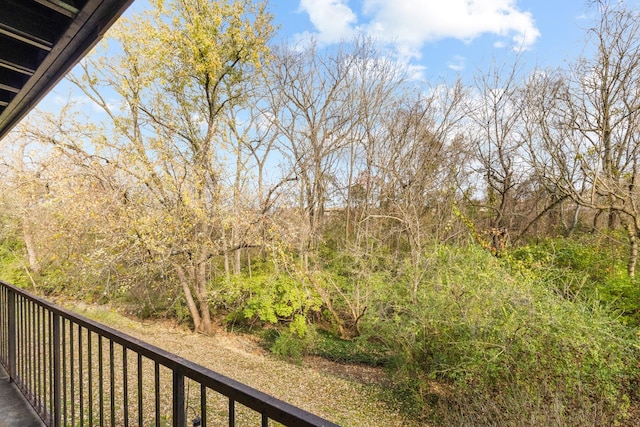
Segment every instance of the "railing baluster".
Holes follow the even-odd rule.
[[[62,427],[61,412],[61,385],[60,381],[61,373],[61,345],[60,322],[60,318],[58,314],[52,312],[53,318],[52,326],[53,328],[53,427]]]
[[[6,346],[8,342],[8,337],[5,335],[8,330],[8,327],[6,323],[7,307],[7,299],[6,297],[7,289],[3,287],[0,287],[0,364],[4,365],[8,365],[8,357],[7,350]]]
[[[128,376],[127,355],[127,351],[126,347],[122,348],[123,372],[123,403],[124,421],[124,425],[128,426],[129,422],[128,411],[129,413],[128,396]]]
[[[85,413],[84,408],[84,384],[83,361],[82,328],[78,323],[78,364],[79,386],[79,417],[80,427],[84,427],[84,417]]]
[[[137,356],[137,370],[138,392],[138,425],[143,427],[143,387],[142,380],[143,382],[142,369],[142,356],[138,351]]]
[[[36,313],[35,320],[35,329],[37,333],[36,358],[36,369],[37,385],[35,391],[35,397],[38,403],[37,411],[42,417],[43,410],[41,394],[42,394],[43,383],[42,372],[42,336],[41,309],[39,305],[33,304]]]
[[[155,421],[156,427],[161,427],[160,399],[160,380],[159,363],[156,361],[154,361],[154,379],[155,391]]]
[[[42,383],[41,398],[43,411],[42,412],[42,417],[45,423],[49,422],[47,411],[49,401],[47,402],[49,385],[48,376],[49,369],[48,368],[48,341],[49,331],[47,323],[48,313],[44,307],[40,306],[41,314],[42,348],[41,346],[42,373],[43,385]]]
[[[109,340],[109,356],[110,378],[110,409],[111,423],[111,427],[115,427],[115,382],[114,378],[115,374],[114,369],[114,344],[113,340]]]
[[[102,335],[98,335],[98,348],[99,370],[99,405],[100,427],[104,427],[104,375],[103,352],[103,339]]]
[[[62,357],[62,388],[63,420],[64,425],[66,425],[68,417],[67,392],[68,387],[67,378],[67,351],[66,326],[67,322],[64,318],[62,321],[62,341],[61,345]]]
[[[23,337],[25,325],[25,321],[23,316],[20,316],[23,300],[20,296],[16,296],[14,305],[15,315],[14,349],[14,357],[13,380],[17,385],[19,387],[23,387],[24,382],[24,373],[23,371],[24,367],[22,362],[24,355],[23,349],[19,348],[24,345],[23,343],[24,339]]]
[[[38,348],[39,336],[37,326],[36,307],[33,303],[24,309],[29,313],[29,321],[30,325],[26,326],[31,330],[33,340],[30,345],[32,366],[31,369],[33,373],[33,382],[31,390],[30,397],[34,403],[34,407],[36,411],[39,414],[37,395],[37,391],[39,386],[38,363]]]
[[[207,423],[207,389],[205,385],[201,383],[201,400],[200,404],[201,408],[201,425],[202,427],[206,427]]]
[[[18,327],[17,335],[18,335],[17,341],[24,347],[18,353],[20,357],[20,360],[16,360],[16,377],[20,384],[20,387],[27,387],[31,389],[35,389],[35,381],[29,386],[27,382],[29,377],[35,378],[35,364],[31,370],[28,363],[24,363],[24,357],[28,355],[30,351],[27,350],[32,346],[27,343],[27,335],[37,326],[36,322],[26,316],[25,313],[28,313],[29,304],[22,296],[18,305],[16,315],[18,319],[16,323]]]
[[[30,371],[29,375],[31,379],[30,391],[31,389],[30,397],[36,406],[37,404],[37,389],[38,385],[37,364],[37,355],[38,349],[37,345],[38,341],[38,325],[36,315],[36,306],[34,303],[30,302],[23,298],[23,315],[25,319],[24,328],[29,331],[30,340],[29,347],[30,366],[25,364]]]
[[[25,330],[27,326],[24,316],[20,314],[24,312],[25,301],[22,297],[18,297],[16,301],[16,345],[17,347],[15,365],[15,381],[19,388],[26,388],[25,377],[29,374],[25,367],[24,358],[26,352],[24,348],[26,344],[25,339]]]
[[[38,349],[36,346],[38,342],[36,333],[37,329],[35,304],[21,296],[20,301],[20,313],[16,315],[20,318],[20,333],[25,346],[21,353],[21,357],[27,356],[30,359],[26,362],[21,360],[22,370],[20,381],[24,386],[27,386],[30,392],[29,397],[34,405],[37,405],[36,392],[38,385],[37,369],[36,360],[36,356]]]
[[[228,408],[229,416],[229,427],[235,427],[235,402],[233,399],[229,399],[229,404]]]
[[[40,371],[42,376],[41,379],[40,399],[41,403],[41,416],[44,420],[46,418],[47,402],[46,395],[47,397],[47,334],[46,315],[44,307],[38,305],[39,320],[38,323],[40,327],[41,340],[40,351]]]
[[[185,412],[185,397],[184,376],[179,368],[173,368],[173,427],[183,427],[186,425]]]
[[[16,370],[16,305],[16,294],[9,288],[7,302],[8,300],[8,372],[10,377],[10,381],[13,382],[15,378]]]
[[[70,322],[69,329],[69,343],[70,375],[70,397],[71,425],[74,426],[76,425],[76,421],[75,388],[75,353],[74,324]]]
[[[5,332],[9,329],[8,328],[5,322],[5,318],[7,313],[6,302],[6,289],[0,286],[0,364],[4,365],[8,365],[6,348],[5,345],[9,339],[5,336]]]
[[[35,337],[35,333],[34,329],[36,325],[32,315],[30,308],[25,299],[21,297],[19,305],[19,313],[15,313],[19,318],[20,337],[19,341],[23,347],[20,351],[20,357],[27,357],[27,361],[21,360],[22,369],[21,380],[24,387],[28,390],[35,390],[35,361],[33,345]]]
[[[92,332],[87,328],[87,335],[88,359],[87,363],[88,375],[88,403],[89,407],[88,411],[89,419],[89,426],[93,427],[94,423],[93,422],[93,368],[92,345]]]
[[[35,351],[34,347],[35,339],[35,330],[36,324],[35,319],[31,311],[31,307],[26,303],[25,299],[21,297],[16,307],[17,325],[19,329],[17,332],[19,345],[27,346],[18,352],[19,356],[22,360],[19,362],[22,367],[17,369],[22,371],[20,375],[20,382],[25,389],[30,391],[29,398],[33,399],[36,384],[35,375]],[[27,361],[21,358],[28,357]]]
[[[54,373],[55,369],[54,364],[55,353],[54,346],[54,330],[53,319],[54,313],[47,309],[48,329],[49,329],[48,340],[48,355],[49,377],[48,381],[49,385],[49,395],[48,397],[50,410],[49,413],[50,425],[55,425],[54,418],[56,413],[55,409],[54,392],[55,383]]]
[[[15,381],[19,388],[24,388],[26,385],[26,378],[29,373],[26,369],[28,368],[24,362],[24,357],[27,352],[24,346],[26,345],[24,336],[27,325],[25,318],[21,313],[24,313],[25,300],[20,296],[16,296],[15,311],[16,318],[15,323],[16,327],[15,338],[16,345],[15,358],[15,372],[14,370]],[[21,345],[24,348],[20,348]]]

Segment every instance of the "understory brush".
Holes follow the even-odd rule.
[[[227,278],[222,275],[211,281],[208,295],[211,312],[228,326],[258,330],[271,352],[295,362],[310,354],[336,361],[385,367],[407,410],[418,419],[437,425],[512,426],[580,426],[625,424],[639,401],[638,384],[640,348],[637,331],[640,294],[637,283],[626,275],[618,252],[606,252],[594,242],[549,240],[512,251],[498,258],[479,246],[433,244],[411,263],[399,252],[396,257],[343,255],[338,247],[327,253],[307,271],[293,259],[277,266],[267,261],[254,262],[250,271]],[[104,274],[70,276],[65,283],[50,271],[46,277],[58,290],[103,298],[136,308],[137,316],[152,317],[168,312],[187,323],[190,317],[176,280],[160,264],[143,266],[127,265],[112,267],[113,279],[102,281]],[[0,271],[19,273],[18,263],[6,252],[0,252]],[[65,285],[71,279],[79,279],[69,290]]]
[[[400,283],[390,287],[386,305],[379,305],[377,316],[369,316],[363,323],[364,334],[385,343],[394,355],[390,368],[393,379],[414,411],[442,425],[610,425],[625,419],[635,394],[638,371],[638,343],[633,330],[618,322],[597,302],[581,299],[571,300],[564,298],[539,281],[539,276],[526,269],[516,269],[478,247],[467,248],[438,246],[431,257],[431,263],[416,296],[411,296]]]
[[[0,277],[4,280],[15,285],[23,288],[27,288],[31,285],[26,268],[24,266],[20,255],[22,252],[21,244],[17,241],[12,239],[4,239],[0,241]]]
[[[316,356],[339,363],[348,364],[356,364],[377,367],[387,366],[390,362],[390,352],[385,346],[378,342],[373,342],[363,337],[348,340],[342,339],[329,332],[310,325],[303,336],[293,333],[289,328],[275,329],[268,329],[256,332],[262,339],[264,347],[269,349],[274,354],[296,363],[301,362],[304,356]]]
[[[562,297],[572,300],[597,301],[616,315],[621,322],[634,327],[640,326],[640,284],[637,278],[628,276],[625,258],[625,253],[628,243],[625,237],[611,233],[610,235],[592,236],[588,235],[572,239],[549,238],[535,244],[531,244],[516,249],[509,254],[510,265],[524,268],[539,277],[539,281]]]

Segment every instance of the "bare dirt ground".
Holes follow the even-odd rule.
[[[261,347],[254,336],[221,332],[213,336],[200,335],[168,321],[141,321],[125,317],[106,306],[92,306],[75,303],[64,305],[83,315],[178,355],[322,417],[344,426],[364,427],[395,426],[418,426],[416,422],[409,419],[390,402],[388,386],[384,372],[377,368],[355,365],[345,365],[314,357],[307,358],[300,364],[293,364],[275,357]]]

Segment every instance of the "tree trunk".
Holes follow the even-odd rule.
[[[23,223],[23,237],[25,244],[28,256],[29,268],[33,273],[38,274],[40,270],[37,253],[28,224],[25,220]]]
[[[239,275],[241,272],[241,263],[242,257],[241,259],[242,253],[242,248],[238,247],[234,252],[234,257],[233,270],[235,275]]]
[[[628,273],[629,277],[634,277],[638,256],[638,246],[637,237],[638,233],[636,229],[632,225],[628,225],[627,228],[629,239],[629,256],[627,268]]]
[[[182,287],[185,297],[187,306],[191,315],[192,319],[194,323],[194,328],[197,332],[201,326],[202,320],[192,294],[187,277],[184,270],[182,266],[176,266],[176,271]]]
[[[223,231],[223,245],[225,249],[223,253],[224,263],[224,267],[225,275],[227,282],[229,282],[231,278],[230,264],[229,253],[229,245],[226,238],[226,232]]]
[[[210,336],[213,332],[213,326],[209,306],[209,302],[207,286],[207,266],[206,261],[199,261],[194,269],[195,271],[194,278],[197,290],[196,295],[198,302],[201,321],[200,328],[196,331]]]
[[[579,215],[581,206],[577,203],[573,214],[572,222],[570,226],[568,231],[568,235],[571,236],[574,232],[578,224],[579,220]]]

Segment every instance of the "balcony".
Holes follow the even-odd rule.
[[[16,403],[16,389],[21,393],[36,415],[47,426],[192,426],[222,425],[299,426],[336,426],[336,424],[142,341],[56,306],[0,280],[0,363],[8,373],[0,386],[0,392],[12,397],[0,400],[0,413],[7,413],[3,407]],[[30,409],[24,404],[21,413],[28,416]]]

